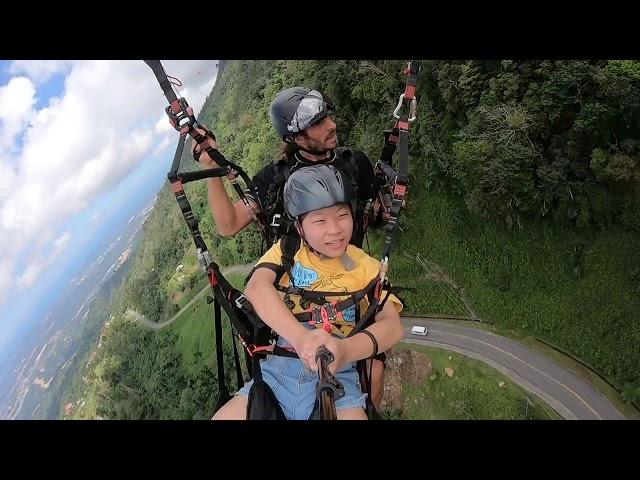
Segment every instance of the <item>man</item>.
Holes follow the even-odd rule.
[[[257,188],[260,202],[264,207],[272,241],[277,241],[280,233],[296,234],[295,229],[287,229],[282,192],[288,176],[297,169],[318,164],[330,164],[341,170],[352,182],[357,195],[354,233],[350,243],[361,248],[366,228],[364,211],[368,200],[375,200],[375,175],[371,162],[363,152],[347,148],[338,148],[336,125],[329,115],[334,106],[330,99],[319,91],[301,87],[293,87],[281,91],[272,102],[270,112],[272,125],[282,140],[281,157],[277,162],[266,166],[256,174],[253,180]],[[248,209],[242,200],[232,203],[225,189],[221,178],[208,178],[208,199],[218,233],[223,236],[231,236],[242,230],[256,219],[255,213],[259,208],[255,199],[249,198],[253,210]],[[383,392],[384,362],[386,358],[382,352],[372,363],[372,402],[379,411]],[[216,168],[217,164],[193,142],[192,150],[195,157],[207,168]],[[217,144],[209,137],[209,144],[217,150]],[[201,135],[207,133],[200,130]]]

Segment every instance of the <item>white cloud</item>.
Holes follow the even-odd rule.
[[[156,156],[160,154],[170,147],[176,148],[177,141],[169,135],[165,135],[160,142],[153,151],[152,156]]]
[[[9,289],[12,283],[13,261],[9,258],[5,258],[0,261],[0,302],[2,302],[3,293],[7,294],[6,293]]]
[[[22,131],[26,124],[34,114],[33,107],[36,102],[35,95],[36,91],[32,81],[25,77],[13,77],[7,85],[0,87],[0,151],[5,152],[13,150],[15,137]]]
[[[55,251],[60,251],[64,249],[64,248],[68,243],[71,237],[71,235],[69,231],[68,231],[59,237],[54,241]]]
[[[16,60],[11,63],[9,67],[9,73],[13,75],[25,74],[35,82],[39,84],[44,82],[57,72],[66,73],[72,66],[74,62],[67,60],[42,60],[38,61],[30,60]]]
[[[103,215],[103,213],[99,211],[96,211],[92,216],[90,222],[90,228],[94,228],[98,226],[100,223],[102,219]]]
[[[18,278],[17,285],[23,288],[30,286],[45,267],[52,264],[48,259],[63,253],[70,240],[67,223],[87,208],[100,196],[111,190],[138,164],[176,142],[178,137],[163,112],[167,102],[151,70],[141,61],[21,62],[11,64],[11,71],[27,74],[34,82],[24,77],[12,78],[0,91],[14,92],[4,100],[0,92],[0,114],[15,122],[9,128],[4,121],[0,137],[7,145],[0,158],[0,305],[6,297],[11,277]],[[180,78],[185,86],[179,90],[198,113],[214,82],[217,61],[163,61],[167,74]],[[68,71],[63,92],[45,108],[35,111],[36,85],[57,71]],[[17,271],[16,258],[33,258],[26,266]],[[3,105],[8,106],[11,112],[4,111]]]
[[[11,187],[14,183],[16,175],[15,169],[6,158],[0,157],[0,199],[5,198],[8,194]]]
[[[32,261],[29,264],[22,275],[18,278],[17,283],[18,288],[23,289],[30,287],[36,280],[45,268],[49,267],[64,250],[71,238],[71,233],[68,231],[53,241],[53,249],[36,258]]]
[[[43,257],[39,257],[31,262],[24,272],[17,280],[17,286],[19,289],[23,289],[27,288],[33,284],[37,278],[38,274],[44,269],[45,265],[45,260]]]

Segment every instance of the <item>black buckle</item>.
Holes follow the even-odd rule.
[[[305,291],[303,288],[299,287],[288,287],[287,292],[287,294],[290,294],[299,296],[303,298],[304,298],[304,295],[303,295]]]
[[[312,312],[312,321],[317,324],[324,323],[327,321],[335,321],[337,317],[337,311],[334,305],[330,303],[326,303],[326,304],[313,308]]]
[[[383,132],[385,145],[396,147],[399,135],[399,130],[396,126],[391,130],[386,130]],[[391,141],[391,137],[395,137],[395,139]]]

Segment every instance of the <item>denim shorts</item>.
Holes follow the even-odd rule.
[[[263,379],[272,389],[285,415],[288,420],[307,420],[311,415],[316,398],[316,386],[318,382],[318,372],[313,372],[306,368],[300,359],[280,356],[269,356],[260,362]],[[358,375],[355,364],[349,364],[334,376],[344,385],[345,395],[335,402],[336,410],[340,410],[360,407],[365,408],[367,394],[362,392]],[[247,396],[254,380],[250,380],[235,394]]]

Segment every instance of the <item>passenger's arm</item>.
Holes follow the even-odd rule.
[[[404,332],[399,314],[393,302],[387,301],[381,311],[376,314],[376,322],[365,329],[375,336],[378,346],[378,353],[385,351],[397,344],[404,337]],[[345,339],[335,339],[327,344],[327,348],[334,353],[335,360],[330,366],[330,370],[333,372],[339,371],[344,365],[359,360],[371,357],[374,352],[373,343],[369,335],[358,333]]]

